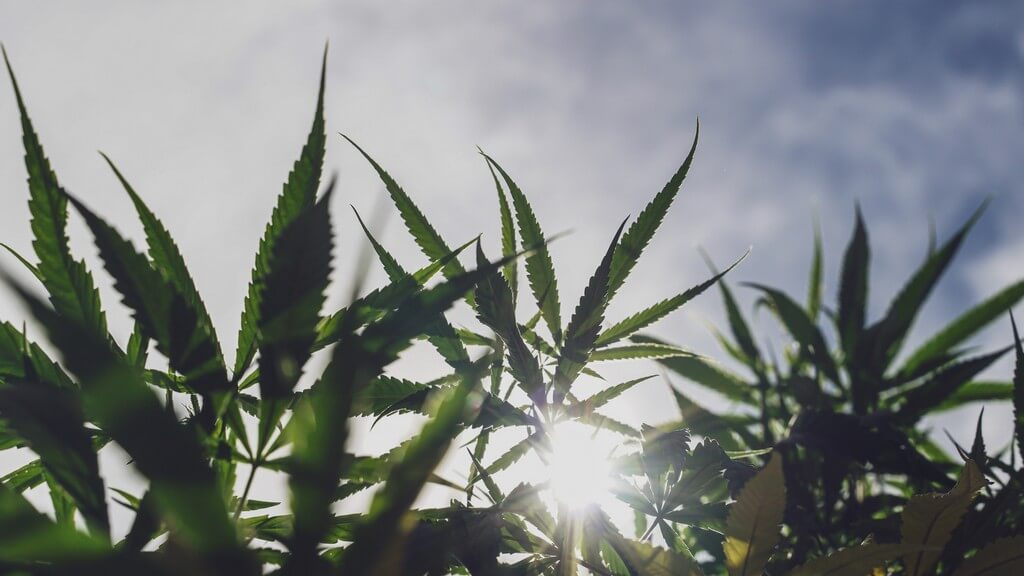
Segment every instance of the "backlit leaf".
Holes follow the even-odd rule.
[[[873,569],[899,557],[904,552],[904,547],[898,544],[880,544],[870,543],[840,550],[825,557],[809,561],[791,572],[791,576],[864,576],[870,573]]]
[[[781,455],[773,454],[767,466],[748,481],[731,507],[728,515],[724,548],[729,576],[761,576],[776,544],[781,540],[780,527],[785,507],[786,494]]]
[[[611,266],[608,288],[608,297],[610,301],[625,281],[643,251],[661,224],[690,169],[696,149],[700,129],[698,120],[690,151],[681,166],[658,194],[652,199],[622,237],[622,242],[616,249]]]
[[[526,258],[525,264],[529,284],[543,318],[556,344],[560,343],[562,339],[561,310],[556,277],[544,234],[530,204],[525,195],[500,165],[490,157],[485,155],[486,159],[500,174],[508,187],[518,224],[523,249],[532,251]]]
[[[966,559],[952,576],[997,576],[1001,574],[1016,574],[1024,571],[1024,536],[1017,536],[997,540],[985,546],[971,558]]]
[[[976,493],[986,485],[987,481],[973,461],[968,459],[955,486],[947,493],[937,493],[912,496],[902,512],[901,541],[904,546],[918,546],[926,549],[909,552],[903,555],[906,573],[911,576],[921,576],[932,573],[944,546],[970,505]]]

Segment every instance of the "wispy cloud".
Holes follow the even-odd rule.
[[[1024,9],[1007,3],[774,3],[569,1],[553,3],[489,2],[251,2],[246,4],[93,2],[6,3],[0,34],[16,66],[32,113],[57,172],[68,187],[139,238],[129,204],[93,150],[107,150],[176,235],[225,341],[232,341],[257,239],[310,121],[320,49],[329,38],[328,126],[354,137],[391,170],[452,242],[481,234],[496,246],[496,207],[485,166],[474,152],[477,144],[501,160],[530,196],[547,231],[574,230],[554,248],[565,307],[572,305],[620,217],[640,210],[682,161],[699,114],[703,133],[694,170],[669,219],[623,295],[610,313],[613,317],[692,285],[706,274],[694,247],[702,244],[721,262],[755,248],[734,278],[760,280],[802,295],[810,249],[811,215],[817,209],[824,229],[830,277],[834,279],[857,199],[867,212],[874,246],[872,309],[878,314],[925,251],[930,215],[944,237],[990,192],[999,196],[965,253],[973,263],[955,268],[918,324],[923,328],[939,326],[967,302],[976,301],[1024,273],[1024,233],[1015,220],[1024,209],[1018,183],[1024,180]],[[9,88],[0,90],[0,236],[27,253],[30,241],[16,112]],[[340,172],[340,255],[363,241],[344,203],[369,211],[381,192],[370,171],[338,137],[329,142],[327,167]],[[715,352],[701,318],[719,319],[718,302],[710,295],[657,327],[660,334],[704,352]],[[650,419],[672,417],[663,389],[651,387],[631,394],[629,411]],[[420,262],[414,246],[395,225],[384,238],[403,261]],[[88,234],[77,224],[71,228],[75,246],[89,254]],[[6,297],[0,300],[0,316],[19,320],[23,314]],[[127,334],[126,317],[118,309],[113,324]],[[117,310],[115,294],[103,287],[108,310]],[[342,259],[337,278],[345,278],[354,262]],[[1004,327],[986,339],[1006,342]],[[650,365],[622,371],[648,373]]]

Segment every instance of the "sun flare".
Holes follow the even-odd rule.
[[[609,449],[593,433],[592,429],[576,423],[567,422],[558,424],[551,433],[551,453],[547,466],[549,489],[556,502],[572,510],[580,510],[592,504],[600,504],[609,497]]]

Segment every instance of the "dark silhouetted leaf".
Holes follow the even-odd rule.
[[[185,383],[193,389],[204,394],[227,390],[229,385],[211,326],[200,321],[200,314],[192,303],[158,272],[152,268],[148,260],[114,229],[76,199],[69,197],[84,218],[93,235],[103,261],[126,305],[133,310],[136,319],[156,342],[158,348],[166,356],[171,367],[185,378]]]
[[[997,318],[1003,315],[1024,297],[1024,281],[1019,281],[965,312],[932,337],[914,352],[910,356],[900,369],[900,373],[905,374],[913,373],[924,364],[935,358],[940,357],[966,340]]]
[[[903,393],[904,403],[896,414],[903,422],[913,423],[949,398],[959,389],[1009,351],[1010,346],[995,352],[971,358],[947,366],[935,373],[923,383]]]
[[[259,314],[261,307],[260,297],[269,270],[271,255],[278,238],[292,221],[315,202],[320,183],[326,141],[323,108],[327,53],[325,48],[315,113],[311,129],[299,157],[295,162],[279,196],[263,235],[260,241],[242,314],[235,360],[234,377],[236,381],[240,379],[254,357],[260,338],[259,328],[261,321]]]
[[[476,310],[478,319],[497,334],[504,344],[509,358],[509,367],[515,379],[531,397],[538,401],[542,401],[544,392],[543,376],[537,360],[526,345],[515,317],[515,304],[514,295],[503,277],[497,272],[483,279],[476,289]],[[478,266],[484,265],[487,261],[482,249],[478,243],[477,248],[477,258]]]
[[[763,292],[767,300],[791,336],[807,349],[815,360],[815,365],[824,372],[825,376],[837,384],[840,382],[837,367],[822,333],[801,307],[785,294],[767,286],[752,283],[748,285]]]
[[[311,353],[329,279],[333,235],[330,218],[329,205],[333,182],[319,201],[304,210],[284,228],[273,245],[259,298],[259,360],[261,405],[260,428],[257,451],[261,454],[286,405]]]
[[[1013,378],[1013,398],[1015,429],[1015,434],[1018,450],[1024,459],[1024,352],[1016,324],[1011,312],[1011,322],[1013,330],[1015,355],[1015,366]]]
[[[34,509],[21,495],[4,485],[0,485],[0,563],[19,562],[83,560],[93,558],[109,550],[109,546],[100,539],[75,531],[72,526],[56,524],[47,517]]]
[[[597,269],[591,277],[565,331],[565,339],[560,351],[554,378],[554,385],[563,392],[567,392],[586,364],[595,347],[607,305],[609,271],[614,253],[625,222],[624,220],[616,232],[611,243]]]
[[[99,475],[97,456],[93,448],[77,393],[65,389],[59,389],[45,383],[8,380],[8,384],[0,387],[0,415],[26,442],[39,457],[43,467],[73,499],[91,529],[99,534],[108,535],[110,527],[105,498],[103,481]]]
[[[826,557],[817,559],[807,562],[792,572],[790,576],[861,576],[872,573],[873,569],[899,557],[904,553],[904,547],[897,544],[877,544],[871,543],[841,550]]]
[[[847,357],[852,356],[865,326],[865,319],[868,297],[868,284],[870,253],[868,236],[859,205],[856,209],[856,219],[854,231],[845,251],[840,281],[838,298],[837,327],[843,349]]]
[[[927,259],[904,286],[890,305],[884,317],[869,329],[871,333],[871,341],[869,345],[872,351],[871,358],[875,366],[888,367],[897,354],[919,310],[955,256],[964,240],[987,206],[987,200],[974,213],[960,229],[944,244]]]
[[[365,519],[356,530],[354,542],[344,553],[341,567],[346,573],[361,574],[373,573],[380,562],[386,561],[388,552],[394,553],[396,548],[406,537],[407,524],[401,521],[430,475],[446,453],[452,440],[459,431],[470,393],[479,385],[479,381],[490,362],[487,358],[474,364],[472,371],[466,374],[461,382],[442,403],[433,419],[428,422],[406,451],[402,460],[394,465],[384,486],[375,496]]]
[[[146,237],[148,252],[154,266],[169,281],[186,300],[195,311],[198,321],[206,326],[204,330],[209,333],[216,348],[218,357],[223,358],[220,346],[208,312],[198,292],[178,247],[164,225],[148,207],[109,158],[103,155],[108,164],[113,171],[132,201],[142,224]]]
[[[995,541],[982,548],[975,556],[965,560],[961,566],[954,572],[954,576],[996,576],[1000,574],[1017,574],[1024,570],[1024,535],[1010,538],[1003,538]]]
[[[425,330],[427,338],[434,346],[450,366],[458,370],[464,368],[469,362],[469,357],[461,339],[456,331],[443,315],[439,315],[436,321]],[[392,283],[399,283],[404,281],[409,275],[391,254],[374,238],[357,213],[357,218],[386,271]]]
[[[94,422],[131,456],[136,467],[150,482],[150,488],[162,514],[174,528],[174,532],[188,546],[223,560],[233,557],[237,544],[234,528],[229,519],[212,471],[204,457],[194,431],[182,426],[174,415],[166,410],[140,378],[136,368],[127,365],[110,349],[107,341],[95,338],[87,329],[56,313],[14,281],[8,278],[8,284],[15,288],[35,316],[46,328],[51,340],[62,353],[66,364],[82,381],[83,408],[87,420]]]

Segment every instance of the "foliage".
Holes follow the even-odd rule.
[[[750,284],[792,338],[780,362],[762,351],[723,278],[732,268],[614,322],[607,311],[672,206],[694,159],[697,136],[681,167],[632,222],[624,221],[614,233],[566,324],[548,238],[525,193],[495,159],[483,154],[498,196],[501,257],[489,260],[479,239],[450,245],[393,177],[348,137],[377,173],[427,264],[411,273],[363,226],[389,282],[334,311],[325,309],[334,245],[330,184],[321,182],[326,135],[323,71],[312,126],[259,243],[232,361],[227,359],[205,305],[171,234],[110,159],[106,159],[139,215],[145,235],[145,252],[59,183],[43,150],[8,62],[23,129],[35,261],[16,255],[49,297],[4,274],[61,359],[59,363],[14,324],[0,323],[0,450],[28,449],[36,459],[0,479],[0,573],[21,574],[590,574],[617,575],[932,573],[993,574],[1021,565],[1022,472],[1008,449],[990,455],[980,432],[960,465],[937,449],[919,423],[924,416],[979,400],[1014,399],[1018,415],[1024,411],[1024,351],[1015,339],[1018,369],[1014,382],[979,382],[975,377],[1012,348],[968,357],[964,342],[1024,297],[1024,283],[1014,284],[961,316],[908,356],[900,351],[921,305],[952,259],[977,215],[950,240],[930,253],[881,320],[866,325],[869,243],[860,214],[844,263],[836,309],[821,305],[822,259],[818,242],[807,305],[772,287]],[[570,423],[618,434],[622,440],[608,472],[608,494],[634,513],[637,535],[627,537],[599,501],[577,509],[549,498],[556,482],[504,482],[530,455],[557,466],[560,428]],[[653,359],[672,371],[737,403],[736,414],[715,414],[672,387],[681,420],[638,428],[605,416],[607,406],[650,377],[609,384],[581,399],[579,379],[600,379],[596,364],[629,359]],[[746,376],[681,348],[639,333],[717,284],[722,292],[732,336],[721,341]],[[109,332],[92,271],[71,253],[66,232],[70,208],[84,220],[135,328],[123,348]],[[417,435],[380,455],[358,454],[349,432],[358,417],[378,420],[409,412],[429,416]],[[394,377],[388,368],[421,339],[437,350],[447,372],[415,381]],[[116,487],[100,471],[98,454],[112,444],[124,451],[147,486],[137,495]],[[256,476],[285,474],[290,497],[283,502],[256,499]],[[463,479],[452,480],[441,464],[447,453],[464,442],[472,462]],[[453,491],[449,506],[417,507],[427,483]],[[455,327],[446,312],[464,304],[475,314],[476,327]],[[37,511],[26,493],[38,488],[52,500],[53,516]],[[338,507],[373,488],[363,511],[341,514]],[[127,509],[127,532],[121,534],[109,511],[112,501]],[[491,441],[501,433],[520,439],[496,454]],[[459,260],[473,243],[474,267]]]

